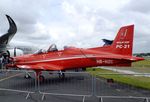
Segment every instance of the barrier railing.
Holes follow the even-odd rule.
[[[123,99],[129,99],[136,100],[135,102],[138,102],[139,99],[144,100],[147,102],[149,101],[150,97],[150,90],[148,90],[148,87],[145,87],[146,86],[148,86],[150,85],[150,73],[132,74],[113,73],[112,73],[98,73],[94,76],[96,76],[96,83],[95,87],[96,93],[95,93],[98,98],[100,98],[101,102],[103,102],[103,99],[112,99],[119,100],[123,102],[125,101],[126,102],[128,100],[120,100]],[[144,84],[145,86],[144,87],[143,86]]]
[[[92,76],[91,74],[84,72],[64,72],[64,73],[66,76],[66,78],[62,79],[58,78],[58,73],[54,73],[54,75],[50,76],[52,77],[45,80],[47,81],[40,83],[39,84],[39,89],[41,94],[43,94],[42,99],[43,100],[46,94],[53,95],[57,95],[74,96],[78,96],[83,97],[82,100],[83,102],[85,101],[85,97],[95,96],[101,99],[102,101],[104,98],[108,98],[119,99],[127,97],[130,99],[143,99],[148,101],[150,93],[150,91],[139,88],[134,87],[134,86],[127,83],[126,84],[117,80],[119,77],[119,80],[124,80],[128,77],[130,81],[133,81],[134,78],[138,78],[138,79],[142,78],[141,81],[143,78],[149,78],[150,73],[149,75],[148,73],[142,74],[122,74],[116,73],[118,74],[110,73],[97,73],[97,74]],[[128,81],[127,79],[126,81]],[[149,84],[150,86],[150,83]]]
[[[94,96],[98,98],[99,98],[100,102],[103,102],[110,99],[112,100],[125,102],[128,100],[133,100],[137,102],[143,101],[148,102],[149,102],[150,98],[150,90],[141,88],[139,87],[143,87],[137,84],[142,83],[146,86],[150,86],[150,73],[134,74],[129,74],[109,73],[97,73],[93,75],[87,72],[62,72],[65,74],[65,78],[59,78],[60,73],[54,72],[48,72],[44,71],[43,70],[42,75],[44,75],[45,79],[41,81],[40,78],[36,78],[36,73],[32,71],[16,70],[0,70],[0,90],[11,91],[26,93],[27,93],[26,99],[28,98],[31,93],[35,93],[40,94],[43,96],[41,98],[43,101],[47,94],[48,95],[61,96],[82,97],[82,102],[86,102],[86,97],[90,97]],[[27,79],[23,78],[27,72],[33,78]],[[134,85],[132,83],[133,81]]]
[[[30,94],[31,93],[35,93],[36,89],[36,82],[35,73],[32,71],[15,70],[14,70],[1,70],[0,73],[0,90],[11,91],[26,93],[27,93],[26,99],[27,98],[28,98]],[[30,74],[30,75],[32,78],[25,79],[25,76],[27,73]]]
[[[71,96],[82,97],[83,102],[85,99],[85,97],[90,97],[92,94],[93,87],[92,83],[93,79],[92,75],[88,74],[90,73],[82,72],[63,72],[64,75],[65,73],[65,78],[59,78],[59,73],[55,72],[52,73],[54,74],[48,77],[46,77],[44,82],[40,82],[39,80],[39,90],[40,94],[43,94],[42,99],[43,100],[46,94],[52,95],[67,96]],[[45,73],[47,72],[42,72]]]
[[[108,100],[109,98],[110,102],[114,101],[115,102],[149,102],[150,98],[150,97],[140,97],[126,96],[97,96],[98,99],[99,97],[99,102],[106,102],[104,100]],[[107,102],[108,102],[109,101],[107,101]]]

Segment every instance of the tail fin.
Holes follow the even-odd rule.
[[[127,55],[131,56],[132,55],[133,41],[134,29],[134,25],[128,25],[130,26],[125,26],[120,28],[119,32],[118,32],[116,37],[113,42],[111,46],[112,50],[112,52],[116,54]]]
[[[14,21],[13,20],[10,16],[6,15],[7,18],[9,23],[9,28],[7,32],[8,33],[2,34],[4,35],[0,36],[0,53],[3,52],[7,51],[6,50],[6,48],[8,44],[17,31],[17,27]]]
[[[7,33],[2,35],[1,37],[0,35],[0,44],[4,44],[4,45],[9,43],[9,42],[15,34],[17,31],[17,27],[15,23],[11,17],[7,15],[5,16],[7,17],[9,24],[9,28]]]

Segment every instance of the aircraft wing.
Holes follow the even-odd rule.
[[[29,65],[17,65],[18,68],[26,69],[33,70],[54,70],[52,71],[58,70],[62,70],[63,68],[63,67],[51,64],[44,64],[40,63],[42,64]]]
[[[10,41],[17,31],[17,27],[15,23],[11,17],[7,15],[6,16],[7,18],[9,23],[9,27],[8,32],[4,34],[1,36],[0,37],[0,52],[2,52],[6,50],[6,47],[7,45]]]

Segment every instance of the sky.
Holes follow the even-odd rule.
[[[42,48],[46,46],[49,46],[54,43],[58,46],[59,49],[63,49],[63,46],[75,46],[81,48],[86,48],[102,46],[103,44],[101,39],[105,38],[113,40],[121,26],[133,24],[135,25],[134,44],[133,53],[150,52],[150,44],[149,46],[150,38],[150,0],[91,0],[14,0],[0,0],[0,35],[4,34],[8,29],[8,23],[5,14],[9,15],[13,18],[17,25],[18,31],[10,43],[10,45],[16,45],[37,47]]]

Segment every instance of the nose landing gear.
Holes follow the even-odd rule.
[[[30,79],[31,77],[30,73],[26,72],[25,76],[23,77],[26,79]]]
[[[62,79],[66,78],[65,77],[65,73],[61,71],[57,74],[59,74],[59,78]]]

